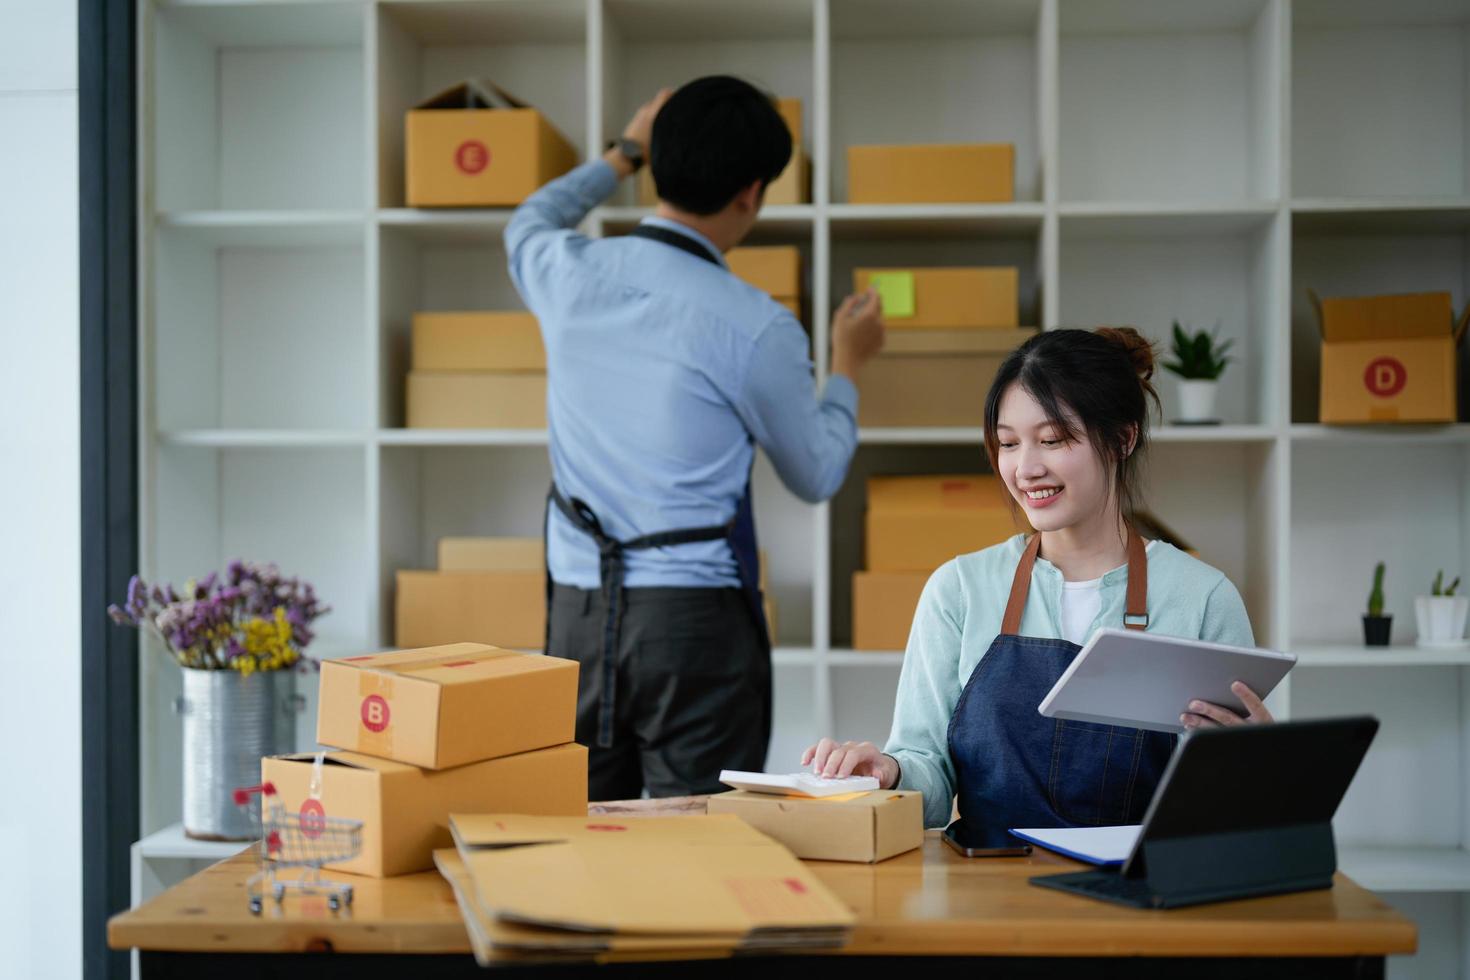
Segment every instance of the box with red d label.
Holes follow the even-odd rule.
[[[357,856],[327,868],[380,877],[431,869],[434,848],[453,846],[447,819],[451,812],[487,812],[555,816],[585,816],[587,801],[587,749],[574,743],[436,771],[351,752],[326,752],[319,774],[315,773],[315,755],[308,753],[262,759],[262,781],[272,783],[287,820],[297,822],[308,839],[323,826],[324,817],[363,821],[361,852]]]
[[[516,653],[481,644],[462,643],[436,647],[323,661],[321,669],[317,740],[323,744],[432,769],[441,769],[570,742],[574,736],[578,664],[566,659]]]

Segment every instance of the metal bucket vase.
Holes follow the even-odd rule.
[[[299,702],[294,693],[294,673],[290,669],[259,672],[246,676],[234,670],[201,670],[184,668],[184,693],[176,705],[183,719],[183,820],[186,836],[207,840],[248,840],[259,833],[249,813],[234,804],[234,789],[260,783],[260,758],[290,751],[294,741],[294,716]]]

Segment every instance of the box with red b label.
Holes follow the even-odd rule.
[[[587,809],[587,749],[575,744],[567,744],[436,771],[352,752],[327,752],[316,778],[314,753],[263,758],[261,779],[274,785],[288,820],[297,820],[306,837],[323,826],[324,817],[363,820],[362,847],[356,858],[326,867],[336,870],[382,877],[433,868],[432,850],[452,846],[448,817],[451,812],[504,812],[548,816],[585,816]]]
[[[442,769],[571,742],[574,736],[578,666],[575,661],[538,655],[520,654],[479,643],[458,644],[324,661],[321,666],[317,737],[319,743],[431,769]]]
[[[1458,420],[1456,350],[1470,322],[1470,305],[1455,323],[1450,292],[1319,299],[1309,290],[1309,296],[1317,312],[1322,336],[1319,418],[1322,423],[1427,423]]]
[[[544,115],[483,80],[468,80],[434,96],[407,113],[405,125],[406,202],[411,207],[502,206],[519,204],[541,185],[571,169],[577,163],[577,151]]]

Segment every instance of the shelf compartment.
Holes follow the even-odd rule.
[[[154,17],[152,83],[155,148],[152,153],[155,202],[161,211],[212,209],[361,209],[365,200],[364,7],[346,4],[224,4],[193,7],[161,6]]]
[[[1113,0],[1104,4],[1066,0],[1060,4],[1059,153],[1061,198],[1069,201],[1166,200],[1275,200],[1280,194],[1281,84],[1278,53],[1282,39],[1275,5],[1265,0],[1186,5],[1144,0]]]
[[[1015,145],[1015,201],[1036,202],[1043,198],[1043,154],[1039,120],[1041,96],[1041,3],[1030,0],[936,0],[919,5],[886,3],[881,0],[845,0],[831,5],[831,201],[848,201],[847,148],[854,145],[891,144],[1006,143]]]

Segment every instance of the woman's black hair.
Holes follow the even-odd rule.
[[[720,212],[742,190],[758,180],[767,186],[784,172],[792,154],[792,137],[772,98],[744,80],[728,76],[708,76],[691,81],[678,89],[659,111],[652,128],[650,166],[658,197],[684,211],[702,216]]]
[[[1112,473],[1113,488],[1124,518],[1131,520],[1141,502],[1141,468],[1148,445],[1149,400],[1159,409],[1158,395],[1151,381],[1154,371],[1154,346],[1131,327],[1106,327],[1095,330],[1063,329],[1041,332],[1011,353],[1001,365],[987,396],[984,413],[984,442],[993,470],[998,462],[999,442],[997,434],[999,407],[1005,392],[1017,382],[1038,402],[1050,423],[1057,427],[1068,441],[1079,441],[1084,435]],[[1085,432],[1077,432],[1077,421]]]

